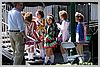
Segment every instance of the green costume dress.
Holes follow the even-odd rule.
[[[45,30],[46,30],[45,35],[45,39],[44,48],[46,48],[51,47],[52,48],[53,46],[54,48],[57,43],[56,38],[58,36],[58,32],[57,25],[54,23],[50,24],[52,25],[46,25]]]

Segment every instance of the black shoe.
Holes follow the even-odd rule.
[[[73,64],[78,64],[79,66],[79,58],[78,57],[76,58],[75,59],[72,63]]]
[[[51,65],[51,61],[50,63],[49,59],[47,63],[43,63],[46,65]]]
[[[62,64],[66,64],[71,62],[65,62]]]
[[[51,65],[56,65],[56,63],[51,63]]]
[[[36,61],[33,59],[29,59],[29,61]]]
[[[55,65],[57,63],[51,63],[51,61],[48,61],[46,65]]]

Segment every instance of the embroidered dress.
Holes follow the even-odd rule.
[[[44,39],[45,27],[45,19],[42,18],[40,19],[37,18],[35,21],[36,22],[37,30],[36,30],[39,35],[39,39],[41,39],[43,46],[44,44]]]
[[[39,38],[39,37],[38,33],[34,30],[34,27],[37,25],[35,24],[37,23],[34,22],[30,23],[30,24],[26,26],[26,35],[30,36],[31,37],[37,41],[36,43],[40,43],[41,41]],[[33,45],[34,45],[34,43],[30,38],[26,43],[26,45],[30,45],[28,46]]]
[[[39,19],[38,21],[37,19],[37,23],[39,30],[39,31],[45,29],[45,19]]]
[[[53,23],[54,24],[48,25],[45,27],[46,32],[45,37],[44,41],[45,40],[44,48],[53,47],[55,47],[56,43],[57,45],[56,38],[58,34],[58,32],[57,25]]]
[[[30,36],[31,37],[33,35],[34,29],[36,25],[36,23],[34,22],[29,23],[31,24],[26,24],[26,35]]]
[[[39,34],[40,35],[44,36],[42,35],[44,35],[45,23],[45,19],[37,19],[36,22],[37,27],[37,31]]]

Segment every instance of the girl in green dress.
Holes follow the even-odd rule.
[[[57,43],[56,41],[57,33],[57,26],[54,20],[54,19],[53,15],[48,15],[47,18],[47,24],[45,28],[45,36],[44,40],[45,42],[44,47],[46,51],[45,63],[49,62],[48,61],[48,60],[52,63],[50,64],[54,63],[54,58],[53,49]]]

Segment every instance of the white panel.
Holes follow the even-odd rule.
[[[91,4],[91,20],[98,20],[98,4]]]

